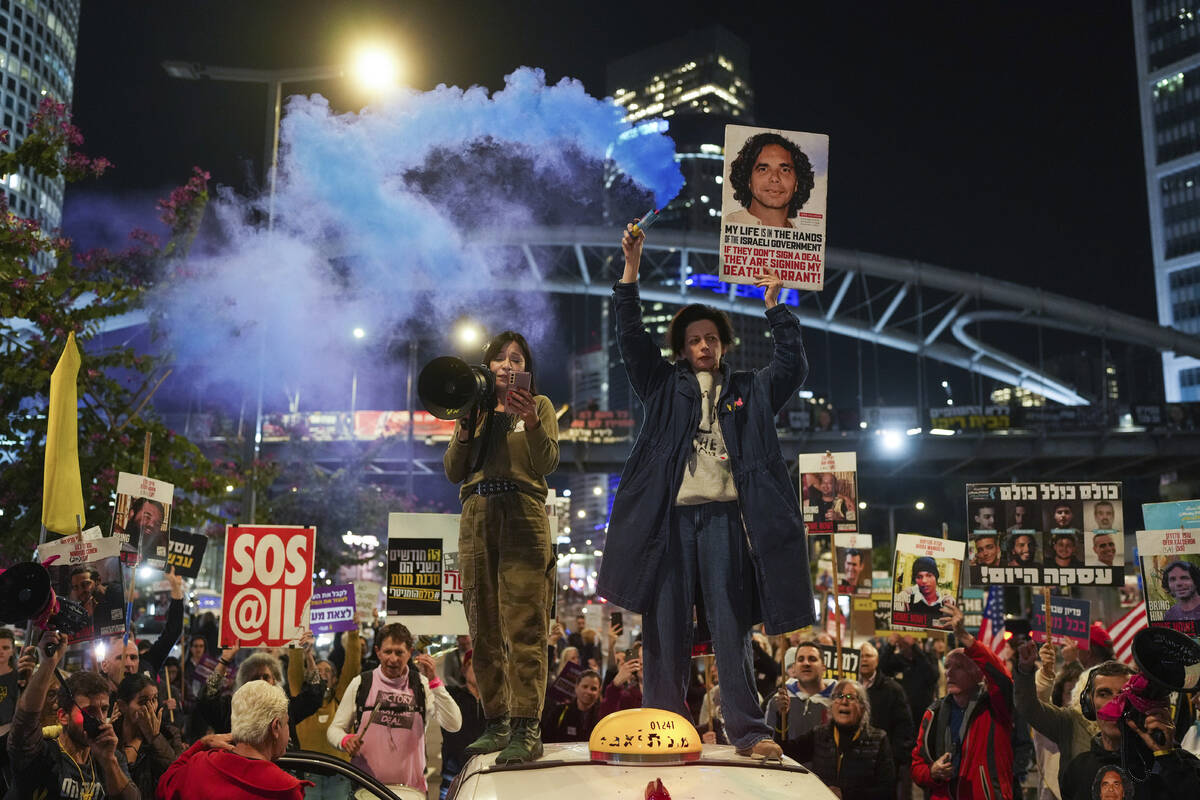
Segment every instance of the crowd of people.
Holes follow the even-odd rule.
[[[94,669],[62,674],[60,637],[52,631],[17,655],[12,631],[0,629],[0,686],[11,687],[0,702],[0,729],[8,739],[3,773],[10,797],[333,797],[338,787],[319,774],[296,777],[271,764],[290,746],[342,758],[383,781],[443,793],[471,756],[467,747],[486,730],[487,720],[475,674],[475,653],[466,635],[436,659],[419,651],[404,625],[388,624],[368,635],[342,633],[336,652],[318,661],[310,636],[293,650],[222,651],[205,681],[185,680],[208,660],[208,639],[200,632],[188,638],[187,664],[168,699],[166,664],[156,670],[144,656],[156,643],[114,640]],[[967,631],[959,608],[944,608],[951,635],[921,639],[902,634],[857,644],[858,673],[830,678],[820,648],[835,643],[830,634],[752,635],[755,701],[781,752],[807,766],[843,798],[1029,798],[1065,800],[1091,798],[1105,780],[1141,787],[1122,797],[1192,796],[1200,787],[1200,722],[1178,731],[1166,711],[1151,711],[1142,727],[1124,734],[1145,745],[1146,763],[1121,760],[1122,724],[1104,711],[1136,672],[1112,657],[1111,641],[1095,627],[1090,649],[1056,647],[1017,637],[997,656]],[[582,613],[570,625],[554,624],[547,638],[545,686],[553,688],[559,675],[574,674],[570,698],[549,688],[541,700],[540,733],[545,742],[587,741],[596,724],[609,713],[645,704],[641,641],[625,648],[620,625],[593,631]],[[690,666],[683,708],[706,743],[731,744],[717,661],[698,656]],[[427,733],[436,726],[441,744],[427,764]]]

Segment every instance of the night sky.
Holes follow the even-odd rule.
[[[212,171],[216,182],[247,192],[261,173],[266,89],[251,85],[170,80],[159,65],[164,58],[267,69],[341,63],[349,43],[362,35],[389,40],[402,52],[404,84],[426,90],[440,83],[499,87],[505,74],[520,65],[543,67],[551,83],[566,75],[580,79],[593,95],[604,95],[606,62],[706,24],[721,22],[750,43],[758,124],[827,133],[831,136],[830,243],[1005,278],[1091,300],[1149,319],[1155,316],[1130,9],[1126,4],[800,3],[748,15],[693,10],[710,4],[673,3],[609,4],[525,3],[241,2],[84,2],[73,105],[90,153],[106,155],[118,166],[107,178],[68,192],[65,227],[88,244],[152,218],[153,199],[186,180],[194,163]],[[351,111],[367,101],[344,81],[287,87],[292,92],[321,91],[340,110]]]

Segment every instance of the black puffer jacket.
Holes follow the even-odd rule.
[[[886,732],[867,725],[855,731],[839,728],[831,722],[797,738],[779,742],[788,756],[802,763],[811,762],[813,772],[829,787],[839,787],[843,800],[890,800],[895,794],[896,774],[893,754]]]

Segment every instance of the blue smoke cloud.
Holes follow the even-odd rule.
[[[543,182],[557,183],[557,191],[592,191],[579,180],[580,162],[610,162],[664,206],[677,194],[683,183],[670,138],[657,133],[621,138],[630,128],[616,104],[588,96],[580,82],[567,78],[549,87],[541,70],[522,67],[507,77],[504,88],[489,95],[487,89],[440,86],[429,92],[404,91],[357,114],[334,114],[322,97],[290,97],[281,130],[281,166],[275,198],[242,199],[222,190],[210,208],[219,224],[220,237],[208,237],[194,248],[183,277],[158,296],[173,349],[184,361],[204,363],[211,379],[253,385],[261,366],[267,380],[316,381],[344,369],[352,327],[384,332],[413,319],[426,326],[445,326],[456,317],[494,304],[497,290],[523,293],[506,325],[523,331],[534,345],[557,329],[548,302],[525,277],[523,262],[503,263],[471,241],[477,231],[540,223],[533,197],[526,202],[503,193],[493,174],[471,171],[472,147],[485,140],[519,154]],[[430,196],[411,176],[449,153],[468,166],[461,175],[439,176],[471,200],[464,216]],[[274,211],[274,230],[245,222],[271,205]]]

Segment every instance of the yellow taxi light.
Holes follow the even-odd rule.
[[[663,763],[698,760],[702,749],[701,738],[690,721],[676,713],[655,708],[636,708],[616,712],[601,719],[594,728],[589,740],[589,748],[593,760],[613,762],[621,761]]]

